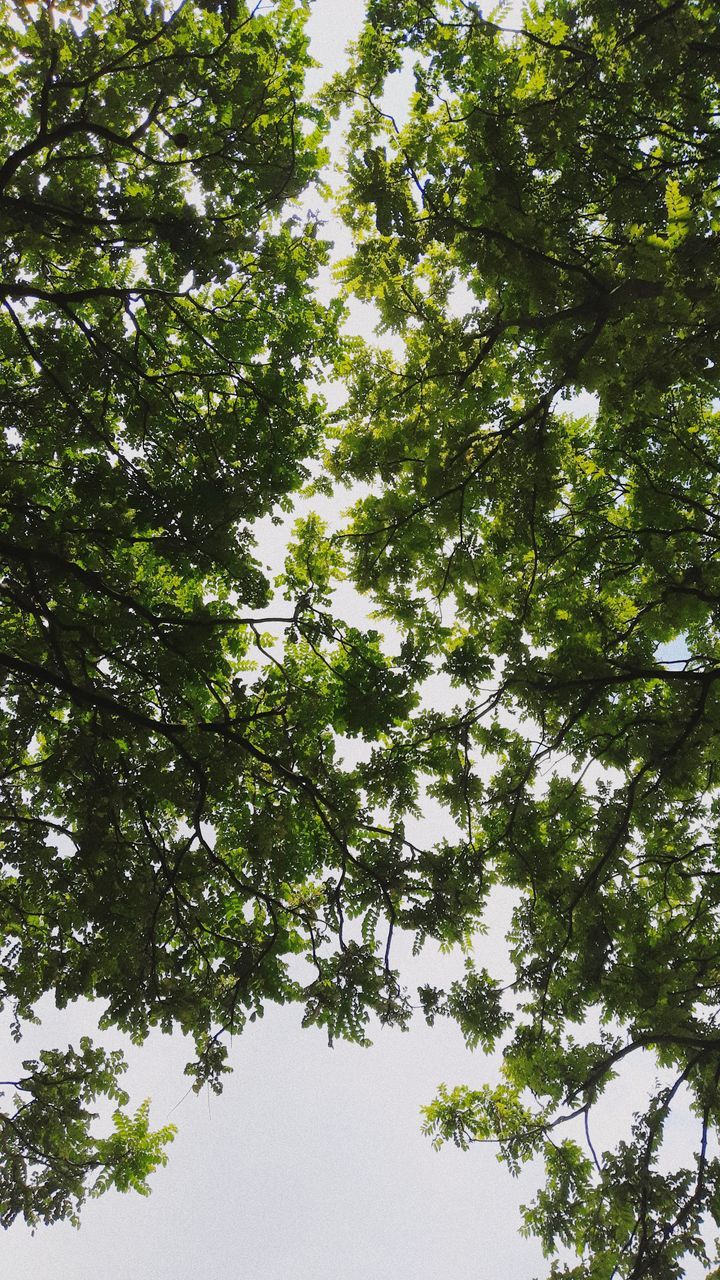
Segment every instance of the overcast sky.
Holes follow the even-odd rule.
[[[543,1274],[538,1245],[519,1236],[519,1202],[533,1198],[534,1173],[514,1182],[489,1148],[435,1153],[420,1131],[420,1106],[431,1100],[439,1082],[476,1084],[496,1078],[497,1064],[466,1051],[456,1027],[442,1025],[431,1031],[419,1024],[407,1034],[377,1029],[371,1050],[339,1043],[330,1051],[322,1031],[300,1029],[297,1010],[273,1008],[235,1042],[231,1059],[234,1069],[221,1097],[188,1094],[183,1068],[193,1050],[178,1037],[154,1037],[140,1050],[125,1047],[132,1066],[126,1082],[134,1105],[150,1095],[155,1126],[171,1120],[180,1127],[167,1168],[156,1173],[150,1198],[111,1193],[85,1207],[79,1232],[65,1225],[40,1229],[34,1237],[18,1223],[0,1241],[0,1280],[289,1280],[386,1280],[405,1276],[420,1280],[506,1280]],[[313,84],[340,65],[345,44],[357,30],[363,9],[362,0],[315,0],[311,29],[315,56],[322,65]],[[61,1015],[49,1007],[43,1028],[30,1030],[21,1047],[22,1056],[95,1033],[92,1011],[85,1005]],[[610,1101],[600,1145],[627,1114],[648,1067],[636,1063]],[[498,972],[509,897],[496,901],[490,938],[479,941],[480,959]],[[426,957],[421,963],[422,978],[440,981],[459,968],[459,960]],[[426,841],[441,833],[432,814]],[[369,325],[369,315],[353,311],[355,325]],[[97,1036],[109,1045],[123,1044],[121,1036]],[[400,79],[394,90],[399,104],[403,87]]]

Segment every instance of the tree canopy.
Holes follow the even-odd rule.
[[[380,650],[377,635],[333,622],[325,605],[336,557],[313,516],[305,521],[287,561],[284,607],[268,608],[274,589],[254,552],[253,524],[282,512],[305,479],[323,430],[322,401],[310,386],[337,348],[337,309],[316,303],[309,286],[328,253],[314,220],[297,217],[288,201],[319,174],[322,118],[301,96],[307,58],[303,6],[184,3],[174,7],[120,3],[3,7],[1,108],[6,150],[0,177],[0,213],[5,244],[0,318],[2,434],[2,639],[3,999],[19,1027],[46,991],[61,1007],[83,995],[104,1001],[104,1021],[141,1041],[152,1026],[181,1028],[196,1037],[195,1080],[219,1085],[229,1034],[271,1000],[302,1000],[308,1021],[359,1039],[372,1009],[388,1020],[406,1020],[409,1006],[391,969],[387,945],[376,955],[371,936],[382,906],[390,929],[405,870],[396,868],[399,833],[374,818],[374,802],[408,804],[412,767],[357,775],[335,756],[338,733],[375,740],[404,721],[415,700],[412,655],[393,664]],[[84,1099],[116,1090],[118,1063],[88,1049],[54,1064],[29,1065],[2,1120],[6,1138],[2,1216],[52,1219],[72,1211],[89,1187],[127,1183],[123,1152],[94,1139]],[[344,917],[369,913],[364,939],[344,940]],[[446,912],[437,929],[458,936],[454,913]],[[273,630],[287,633],[281,661],[273,650]]]
[[[494,1141],[511,1171],[540,1153],[547,1179],[524,1222],[543,1241],[554,1277],[681,1277],[689,1253],[709,1263],[706,1220],[720,1221],[720,1166],[713,1143],[720,1114],[718,796],[718,443],[719,20],[716,5],[701,0],[532,2],[516,30],[464,0],[373,0],[348,68],[313,102],[302,89],[308,61],[303,4],[182,3],[174,8],[110,0],[84,10],[78,3],[3,7],[0,109],[6,142],[0,167],[2,474],[2,994],[19,1030],[42,995],[102,1000],[105,1021],[142,1041],[154,1025],[195,1036],[194,1081],[219,1087],[228,1037],[271,1001],[300,1001],[306,1022],[364,1042],[370,1016],[405,1026],[418,1003],[427,1019],[456,1018],[469,1044],[503,1048],[504,1084],[442,1090],[425,1115],[435,1141]],[[171,1134],[151,1132],[146,1108],[127,1116],[120,1058],[86,1042],[27,1063],[2,1114],[1,1220],[73,1217],[88,1191],[143,1186]],[[402,338],[402,355],[342,335],[340,299],[323,308],[311,287],[329,252],[320,227],[292,202],[320,173],[328,115],[352,107],[342,211],[354,238],[341,281]],[[313,514],[299,522],[280,582],[263,570],[255,523],[289,512],[314,469],[363,492],[340,534],[330,538]],[[644,1051],[662,1074],[621,1145],[607,1152],[593,1138],[593,1109],[623,1060]],[[393,932],[467,949],[466,977],[444,992],[428,982],[413,999],[393,965]],[[515,890],[510,988],[472,964],[472,936],[494,884]],[[697,1153],[668,1173],[661,1144],[670,1112],[684,1098],[697,1118]],[[339,617],[332,586],[347,573],[399,639]],[[405,833],[427,787],[448,809],[448,837],[423,849]],[[415,90],[402,126],[383,107],[387,77],[412,62]],[[329,416],[315,387],[330,368],[348,384],[346,407]],[[98,1136],[88,1104],[101,1094],[119,1102],[114,1136]],[[453,683],[457,706],[434,710],[422,696],[431,673]],[[365,764],[346,764],[345,739],[361,739]],[[585,1138],[563,1135],[563,1122],[584,1122]]]
[[[512,933],[516,1004],[500,1090],[446,1090],[428,1110],[428,1127],[440,1141],[497,1140],[510,1168],[542,1151],[548,1181],[525,1221],[551,1255],[568,1248],[582,1260],[553,1262],[553,1276],[677,1276],[689,1251],[704,1259],[701,1223],[708,1212],[717,1222],[720,1168],[709,1136],[719,1120],[718,957],[718,400],[718,9],[706,3],[546,3],[527,7],[523,31],[510,32],[468,3],[384,3],[372,3],[353,71],[336,91],[357,101],[344,212],[357,241],[344,278],[405,340],[401,360],[358,348],[349,369],[351,409],[337,452],[337,469],[373,486],[348,531],[358,580],[466,692],[468,701],[456,735],[459,760],[437,784],[467,829],[467,867],[519,892]],[[585,1118],[624,1057],[649,1049],[666,1072],[627,1140],[612,1153],[552,1133],[566,1115]],[[667,1115],[681,1088],[697,1117],[697,1155],[688,1168],[667,1173],[659,1162]],[[403,128],[383,112],[380,92],[410,46],[415,58],[415,97]]]

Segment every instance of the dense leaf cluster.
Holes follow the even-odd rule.
[[[0,463],[2,826],[2,998],[20,1025],[47,991],[61,1008],[81,996],[103,1001],[103,1021],[143,1041],[151,1027],[180,1028],[195,1038],[194,1079],[218,1087],[228,1038],[269,1001],[300,1001],[307,1021],[362,1041],[369,1013],[404,1024],[410,1008],[391,967],[390,942],[396,920],[438,875],[435,857],[404,846],[401,816],[415,802],[415,764],[408,751],[386,766],[382,759],[416,701],[413,654],[390,661],[375,634],[333,621],[328,610],[329,580],[341,567],[316,518],[306,519],[289,554],[282,600],[256,556],[253,526],[287,511],[322,437],[324,406],[310,386],[336,355],[338,306],[321,307],[310,287],[328,252],[313,218],[300,218],[291,201],[320,171],[323,120],[303,96],[306,8],[284,0],[258,7],[185,1],[168,7],[118,0],[86,7],[69,2],[2,7],[0,216],[4,249],[0,293]],[[2,1214],[51,1219],[74,1211],[98,1166],[95,1187],[139,1182],[91,1130],[92,1065],[44,1112],[30,1082],[46,1071],[28,1063],[16,1090],[37,1100],[3,1116],[29,1172],[15,1175],[11,1146]],[[439,903],[424,927],[452,942],[479,909],[474,899],[459,918],[451,901]],[[343,764],[336,742],[340,734],[375,743],[371,765],[361,774]],[[142,1116],[125,1136],[146,1170],[159,1150]],[[61,1126],[68,1130],[66,1164],[58,1163]],[[349,930],[347,919],[361,916],[364,930]]]
[[[352,71],[333,86],[338,98],[356,102],[345,212],[357,244],[343,271],[349,288],[378,307],[385,326],[405,339],[402,359],[359,346],[351,363],[351,414],[335,453],[337,469],[372,486],[349,531],[358,580],[468,694],[463,726],[471,764],[448,779],[466,795],[469,880],[480,862],[488,878],[519,891],[512,933],[517,1013],[500,1092],[445,1092],[428,1111],[428,1126],[441,1138],[496,1140],[510,1167],[542,1150],[547,1164],[547,1186],[525,1219],[550,1253],[566,1245],[582,1260],[553,1266],[554,1276],[680,1276],[687,1251],[704,1258],[703,1215],[719,1216],[720,1169],[708,1137],[720,1116],[718,917],[719,544],[718,421],[718,11],[703,2],[607,4],[603,0],[529,5],[521,32],[463,2],[382,3],[372,3]],[[627,1054],[652,1049],[667,1078],[617,1152],[587,1153],[550,1135],[562,1117],[585,1117]],[[658,1164],[667,1114],[682,1087],[697,1115],[697,1157],[689,1169],[661,1177]],[[416,92],[402,128],[381,108],[384,78],[400,67],[411,46]],[[588,1015],[601,1018],[598,1036],[581,1027]]]

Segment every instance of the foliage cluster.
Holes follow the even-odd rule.
[[[323,402],[310,386],[336,356],[339,307],[315,302],[311,285],[329,250],[312,218],[300,219],[291,203],[323,163],[321,114],[301,93],[308,60],[304,7],[282,0],[270,5],[100,3],[89,8],[69,2],[1,7],[0,104],[5,150],[0,176],[3,265],[0,293],[1,634],[2,998],[20,1026],[47,991],[61,1008],[81,996],[103,1001],[105,1023],[143,1041],[152,1026],[181,1029],[195,1038],[194,1082],[219,1087],[228,1037],[272,1000],[302,1002],[306,1021],[362,1041],[369,1013],[404,1024],[410,1009],[389,961],[389,937],[379,952],[371,928],[383,910],[386,932],[415,881],[435,874],[430,854],[399,866],[400,828],[374,812],[413,805],[413,761],[384,766],[380,759],[416,701],[413,655],[393,661],[380,650],[377,634],[334,621],[328,610],[329,578],[339,563],[315,517],[304,521],[288,559],[284,604],[256,555],[253,526],[287,511],[322,440]],[[27,1123],[87,1127],[71,1175],[26,1127],[27,1171],[9,1157],[5,1220],[22,1211],[52,1220],[82,1198],[82,1167],[103,1167],[95,1186],[133,1184],[114,1148],[91,1138],[87,1070],[61,1102],[39,1090]],[[336,745],[340,732],[375,743],[374,764],[362,777],[343,764]],[[460,925],[450,910],[438,913],[436,932],[456,938]],[[138,1129],[122,1129],[123,1140],[149,1155],[141,1115]],[[363,938],[345,937],[345,918],[368,917]],[[27,1063],[19,1095],[40,1070]]]
[[[718,229],[718,11],[712,4],[549,0],[527,6],[522,31],[486,19],[474,4],[376,0],[349,72],[331,91],[355,106],[344,211],[356,243],[343,275],[353,293],[376,304],[386,328],[403,335],[405,354],[394,362],[359,343],[350,362],[350,412],[335,455],[337,470],[371,486],[348,531],[357,580],[466,693],[458,764],[439,785],[460,820],[466,809],[467,871],[518,890],[512,936],[517,1010],[499,1091],[445,1091],[428,1110],[428,1128],[440,1139],[496,1141],[511,1170],[538,1151],[545,1155],[547,1182],[525,1220],[550,1254],[568,1247],[578,1261],[553,1263],[553,1276],[677,1276],[688,1252],[706,1260],[703,1220],[720,1212],[720,1168],[709,1136],[720,1118],[718,1035],[718,604]],[[594,1152],[586,1123],[593,1106],[624,1057],[651,1050],[665,1073],[627,1140],[614,1152]],[[697,1154],[688,1169],[664,1172],[661,1137],[672,1104],[682,1089],[697,1117]],[[416,89],[405,126],[382,112],[382,87],[411,48]],[[552,1132],[569,1115],[585,1119],[588,1151]]]

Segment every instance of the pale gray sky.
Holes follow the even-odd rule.
[[[339,1043],[331,1052],[321,1031],[300,1029],[297,1010],[273,1008],[234,1043],[233,1071],[220,1098],[188,1094],[182,1067],[192,1054],[180,1037],[154,1037],[140,1050],[125,1047],[132,1066],[126,1082],[135,1104],[150,1095],[155,1125],[172,1120],[180,1127],[167,1168],[156,1173],[150,1198],[111,1193],[85,1207],[80,1232],[64,1225],[40,1229],[34,1237],[18,1223],[0,1241],[0,1280],[288,1280],[396,1280],[507,1280],[545,1273],[538,1245],[519,1236],[519,1202],[532,1198],[535,1182],[532,1171],[515,1183],[487,1147],[464,1154],[452,1148],[436,1153],[420,1131],[420,1106],[431,1099],[439,1082],[475,1084],[496,1078],[497,1064],[466,1051],[456,1028],[439,1024],[432,1032],[419,1023],[407,1034],[377,1029],[371,1050]],[[362,0],[315,0],[311,28],[315,56],[322,65],[314,84],[340,64],[345,43],[357,32],[363,9]],[[31,1030],[11,1060],[94,1033],[91,1010],[85,1005],[59,1014],[49,1006],[43,1027]],[[605,1109],[600,1147],[607,1145],[646,1082],[647,1066],[635,1062]],[[494,908],[491,935],[477,945],[481,960],[497,971],[510,900],[504,895]],[[460,961],[439,957],[421,962],[425,981],[459,969]],[[369,332],[371,316],[356,309],[352,322]],[[438,818],[432,813],[425,839],[432,839]],[[122,1044],[122,1037],[104,1035],[105,1044]],[[401,103],[402,83],[393,90]]]

